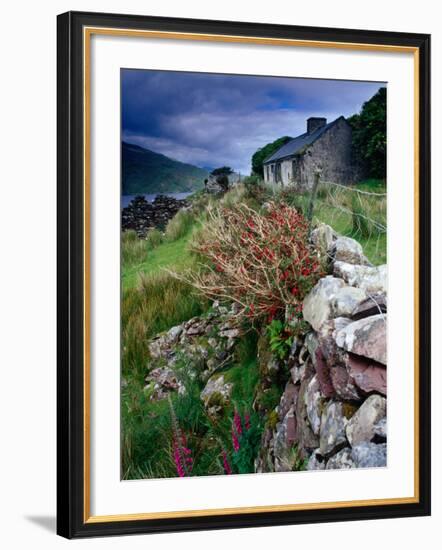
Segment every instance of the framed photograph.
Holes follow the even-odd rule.
[[[58,533],[67,538],[429,515],[430,511],[430,36],[418,34],[71,12],[58,16]]]

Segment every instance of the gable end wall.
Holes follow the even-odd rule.
[[[352,143],[352,134],[351,127],[344,119],[340,119],[326,132],[316,141],[306,149],[299,162],[298,173],[295,177],[296,183],[300,188],[307,189],[312,187],[316,170],[321,170],[321,180],[344,184],[348,184],[352,182],[354,177],[354,171],[352,165],[351,149]]]

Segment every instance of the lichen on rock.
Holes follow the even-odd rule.
[[[334,451],[338,447],[346,443],[345,429],[348,421],[344,414],[343,406],[342,402],[336,401],[329,401],[325,407],[322,414],[320,430],[320,443],[319,448],[322,455],[328,455]]]
[[[380,420],[386,416],[386,399],[378,394],[373,394],[366,399],[350,420],[346,428],[346,435],[349,442],[352,447],[364,442],[371,442],[376,432],[375,427]]]
[[[351,238],[343,236],[339,236],[334,243],[334,247],[333,251],[334,261],[340,261],[356,265],[371,265],[370,263],[364,254],[362,247],[359,242]]]
[[[387,344],[386,315],[379,314],[352,322],[338,332],[335,339],[338,346],[349,352],[372,359],[385,365],[387,364]]]
[[[208,381],[200,396],[209,414],[212,416],[220,413],[230,400],[233,387],[232,383],[225,382],[224,375],[221,374],[217,375],[213,375]]]

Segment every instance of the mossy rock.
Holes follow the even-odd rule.
[[[218,406],[222,407],[226,405],[226,400],[224,396],[223,396],[221,392],[213,392],[205,404],[209,407]]]
[[[200,396],[204,404],[207,409],[215,408],[216,410],[220,410],[227,405],[230,401],[233,385],[232,383],[225,382],[223,374],[218,373],[210,377]]]
[[[265,427],[271,430],[275,430],[277,425],[279,421],[279,417],[277,411],[273,410],[268,413],[266,422]]]

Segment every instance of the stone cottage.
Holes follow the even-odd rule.
[[[352,132],[351,127],[345,118],[341,116],[329,124],[326,118],[314,117],[307,118],[307,131],[286,143],[264,161],[263,165],[265,182],[283,185],[295,185],[299,188],[304,189],[312,188],[315,172],[320,169],[321,179],[343,184],[351,183],[355,174],[351,154]]]

